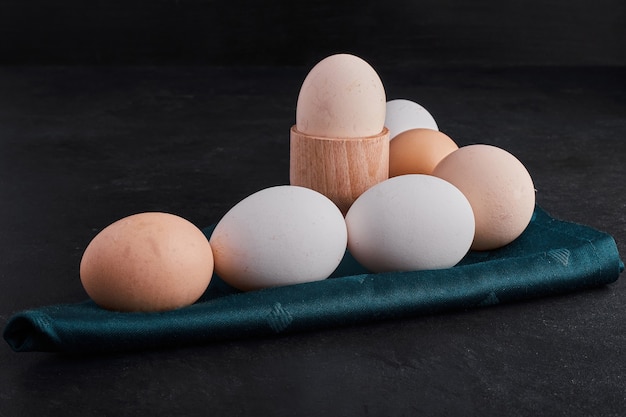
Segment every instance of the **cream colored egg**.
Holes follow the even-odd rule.
[[[462,147],[446,156],[435,168],[433,175],[449,181],[462,191],[469,200],[474,212],[476,221],[476,235],[472,248],[476,250],[489,250],[499,248],[512,242],[524,231],[530,222],[535,206],[535,191],[532,179],[528,171],[518,159],[506,150],[491,145],[477,144]]]
[[[356,56],[348,54],[335,54],[324,59],[314,66],[305,78],[298,96],[296,112],[296,129],[306,135],[330,138],[357,138],[378,135],[383,129],[385,120],[386,98],[382,82],[375,70],[364,60]]]
[[[350,208],[345,218],[348,230],[348,248],[350,252],[359,263],[373,272],[404,271],[448,268],[457,264],[467,253],[473,240],[475,223],[471,206],[463,194],[451,184],[439,178],[421,174],[411,174],[391,178],[374,186],[361,195]]]
[[[215,272],[225,281],[234,287],[245,291],[322,280],[328,277],[336,269],[344,255],[347,243],[347,232],[344,218],[335,204],[321,193],[303,187],[285,185],[267,188],[250,195],[230,209],[218,223],[210,239],[215,258]]]
[[[100,306],[107,309],[121,311],[161,311],[174,309],[190,305],[199,299],[209,285],[213,271],[213,257],[211,248],[208,240],[201,230],[188,221],[176,215],[158,212],[149,212],[132,215],[117,221],[105,228],[94,237],[85,250],[80,265],[80,279],[87,294]]]

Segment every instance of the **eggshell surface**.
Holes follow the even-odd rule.
[[[375,70],[364,59],[348,54],[336,54],[323,59],[313,67],[304,80],[299,93],[296,110],[296,127],[298,131],[307,135],[331,138],[356,138],[374,136],[382,131],[385,120],[386,96],[382,82]]]
[[[84,288],[92,300],[102,307],[110,310],[123,311],[161,311],[175,309],[189,305],[197,301],[207,288],[213,273],[213,259],[211,247],[202,231],[185,219],[172,214],[157,212],[149,212],[132,215],[119,220],[106,227],[95,236],[85,250],[80,265],[80,278]]]
[[[435,167],[444,157],[458,148],[457,144],[448,136],[440,131],[423,128],[418,128],[405,131],[396,136],[390,143],[389,156],[389,177],[407,174],[432,174]]]
[[[472,206],[476,221],[476,234],[471,248],[477,250],[491,250],[507,245],[521,235],[530,222],[535,206],[535,190],[531,176],[522,163],[508,151],[492,145],[478,144],[462,147],[451,153],[440,162],[432,174],[452,183],[464,193]]]
[[[410,100],[404,99],[394,99],[386,102],[386,111],[385,126],[389,129],[390,133],[389,138],[392,139],[404,131],[417,128],[426,128],[434,130],[440,130],[433,116],[421,105]]]
[[[451,184],[441,179],[428,175],[412,174],[391,178],[369,189],[358,198],[347,213],[346,220],[348,231],[348,249],[357,261],[372,272],[403,271],[449,268],[457,264],[468,252],[474,236],[474,217],[470,204],[462,193]]]
[[[210,239],[215,258],[215,272],[225,281],[234,287],[245,291],[321,280],[326,278],[336,269],[344,255],[347,243],[347,230],[343,216],[335,204],[322,194],[304,187],[283,185],[267,188],[250,195],[231,208],[218,223]]]

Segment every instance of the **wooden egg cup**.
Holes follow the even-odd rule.
[[[385,126],[379,135],[357,138],[329,138],[307,135],[298,131],[295,125],[291,127],[290,138],[290,184],[309,188],[324,194],[336,204],[344,215],[358,196],[374,185],[387,179],[389,174],[389,131]]]

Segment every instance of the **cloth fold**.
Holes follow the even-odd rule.
[[[522,235],[512,243],[497,250],[486,252],[471,252],[456,266],[450,269],[370,274],[347,253],[334,275],[323,281],[273,288],[244,293],[231,288],[215,275],[202,299],[191,306],[172,311],[156,313],[126,313],[107,311],[88,301],[72,304],[52,305],[19,312],[10,318],[2,335],[15,352],[46,351],[88,353],[148,349],[206,343],[221,340],[301,331],[479,307],[550,295],[554,295],[608,284],[617,280],[624,267],[613,238],[608,234],[586,226],[554,219],[537,206],[531,222]],[[212,227],[203,231],[210,237]]]

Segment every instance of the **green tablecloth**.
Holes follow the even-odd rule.
[[[429,314],[458,309],[467,309],[568,292],[608,284],[617,280],[624,267],[614,240],[610,235],[583,225],[556,220],[537,206],[530,225],[518,239],[506,247],[491,252],[471,252],[455,267],[442,270],[369,274],[347,253],[342,262],[331,278],[321,281],[244,293],[237,292],[215,276],[201,300],[189,307],[163,313],[122,313],[103,310],[90,301],[73,304],[51,305],[20,312],[10,318],[4,330],[4,337],[14,351],[106,352],[198,344],[221,340],[291,332]],[[204,234],[210,235],[212,228],[206,228]]]

